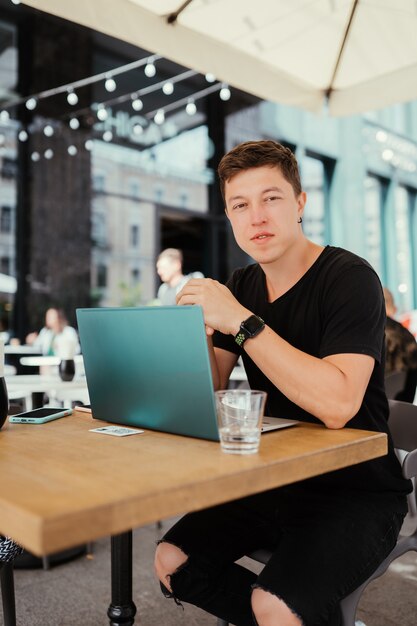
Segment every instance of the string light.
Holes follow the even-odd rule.
[[[174,91],[174,84],[170,81],[168,81],[162,86],[162,90],[165,95],[171,95]]]
[[[231,93],[229,87],[226,85],[224,83],[220,91],[220,99],[223,101],[228,101],[231,97]]]
[[[216,81],[214,74],[210,73],[206,73],[205,76],[206,81],[210,83],[212,83]]]
[[[54,154],[53,150],[51,149],[46,149],[44,153],[44,157],[49,160],[53,158]]]
[[[15,5],[19,5],[21,2],[21,0],[11,0],[11,2]]]
[[[73,89],[69,89],[68,92],[67,97],[67,101],[71,106],[75,106],[78,102],[79,100],[77,95],[74,91]]]
[[[25,130],[21,130],[18,134],[18,139],[22,142],[24,142],[28,140],[28,134]]]
[[[105,82],[105,88],[108,92],[112,92],[116,90],[116,84],[115,80],[111,77],[108,77]]]
[[[36,108],[37,104],[37,99],[33,97],[30,97],[26,102],[26,108],[29,110],[33,110]]]
[[[110,131],[108,130],[104,132],[102,137],[104,141],[108,142],[112,141],[113,137],[113,133]]]
[[[132,94],[132,108],[137,112],[142,110],[143,108],[143,103],[141,99],[136,95],[138,94]]]
[[[186,113],[191,116],[196,114],[197,108],[193,99],[191,98],[189,98],[189,99],[186,106]]]
[[[160,125],[164,123],[165,119],[165,113],[163,109],[158,109],[154,117],[154,122],[158,125]]]
[[[87,140],[86,140],[84,145],[86,150],[91,151],[93,148],[93,140],[89,139]]]
[[[108,113],[104,105],[102,104],[100,105],[99,106],[97,112],[97,117],[100,121],[104,121],[107,119],[108,115]]]
[[[2,110],[0,113],[0,122],[6,123],[9,121],[10,117],[10,115],[8,111],[6,110]]]
[[[135,135],[139,135],[143,133],[143,128],[141,124],[135,124],[133,127],[133,131]]]
[[[79,118],[74,117],[69,120],[69,125],[72,130],[76,130],[80,127],[80,123],[78,119]]]
[[[50,125],[49,124],[44,127],[43,131],[46,137],[52,137],[54,133],[54,128]]]
[[[67,148],[68,153],[70,156],[74,156],[76,155],[78,151],[76,147],[77,146],[71,145]]]
[[[155,57],[151,57],[148,61],[144,69],[144,72],[147,77],[150,78],[154,77],[156,73],[156,69],[154,63]]]

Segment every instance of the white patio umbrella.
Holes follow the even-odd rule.
[[[212,72],[218,80],[268,100],[299,106],[312,111],[321,111],[325,102],[332,115],[347,115],[417,98],[417,0],[90,0],[23,0],[26,4],[79,23],[166,57],[202,73]]]

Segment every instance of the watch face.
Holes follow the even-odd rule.
[[[247,332],[252,336],[253,335],[262,328],[265,324],[262,319],[256,316],[257,315],[253,315],[244,321],[242,325]]]

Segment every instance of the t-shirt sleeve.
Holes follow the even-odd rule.
[[[328,285],[324,295],[322,337],[320,344],[320,357],[343,353],[354,353],[372,356],[380,364],[383,354],[385,319],[385,308],[381,284],[376,274],[369,265],[357,265],[346,270]]]

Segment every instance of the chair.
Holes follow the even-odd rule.
[[[0,537],[0,577],[2,597],[3,606],[4,626],[16,626],[15,596],[14,589],[13,560],[22,552],[22,548],[11,539],[7,537]]]
[[[389,400],[390,407],[389,426],[393,439],[395,448],[399,451],[404,451],[400,457],[404,477],[414,479],[417,475],[417,406],[409,403],[393,400]],[[342,626],[355,626],[355,616],[360,599],[366,587],[374,580],[384,574],[392,562],[407,552],[412,551],[417,552],[417,520],[412,535],[400,535],[396,545],[391,552],[372,575],[360,586],[349,595],[341,601]],[[264,548],[250,554],[249,557],[260,563],[267,564],[271,553]],[[415,519],[416,501],[416,491],[413,479],[413,490],[408,499],[410,517]],[[219,619],[216,626],[228,626],[228,622]]]
[[[385,391],[388,399],[396,399],[397,394],[401,392],[404,388],[406,379],[406,371],[393,371],[385,376]]]
[[[398,400],[405,402],[413,403],[415,397],[417,384],[417,369],[410,369],[402,371],[396,371],[392,372],[385,377],[385,390],[388,398]]]

